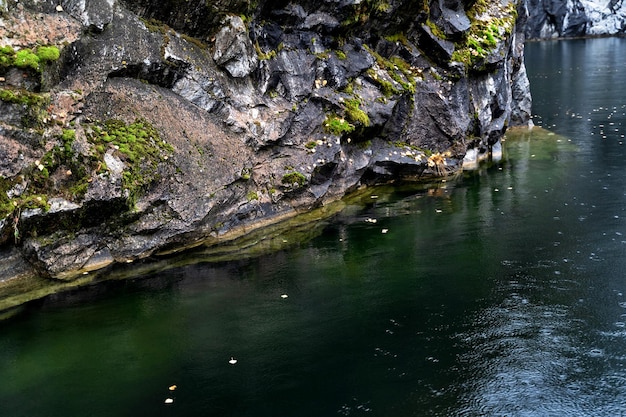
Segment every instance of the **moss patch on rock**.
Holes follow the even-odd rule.
[[[367,113],[360,108],[361,102],[360,98],[354,97],[355,98],[345,100],[345,109],[347,118],[354,124],[366,127],[370,125],[370,121]]]
[[[43,70],[42,65],[58,60],[60,56],[60,52],[57,47],[48,45],[49,46],[39,46],[33,49],[21,49],[17,51],[10,46],[4,46],[0,47],[0,67],[8,67],[29,68],[39,72]]]
[[[44,126],[48,115],[46,108],[50,102],[50,95],[47,93],[34,93],[21,88],[4,88],[0,90],[0,101],[12,105],[24,107],[19,112],[21,115],[21,127],[26,128],[40,128]]]
[[[297,171],[293,171],[287,173],[282,177],[281,182],[285,186],[293,188],[299,188],[303,186],[308,182],[305,175]]]
[[[173,147],[163,141],[155,128],[142,118],[128,125],[120,120],[113,119],[105,122],[93,122],[83,126],[91,149],[90,152],[79,152],[75,149],[76,133],[75,129],[64,129],[53,140],[55,144],[39,158],[23,169],[19,174],[11,178],[0,178],[0,219],[19,214],[24,210],[39,208],[46,212],[49,208],[48,202],[50,198],[59,197],[78,203],[82,201],[94,176],[100,174],[107,175],[108,171],[104,158],[106,152],[112,152],[125,163],[125,168],[121,175],[122,188],[125,194],[129,208],[133,206],[137,198],[151,184],[160,178],[159,164],[168,160],[173,152]]]
[[[20,212],[25,209],[39,208],[45,211],[49,208],[48,199],[52,197],[62,197],[66,199],[76,201],[82,198],[89,183],[89,177],[90,165],[95,165],[96,162],[75,153],[72,148],[75,138],[75,131],[69,129],[63,131],[57,138],[59,143],[55,145],[40,158],[28,166],[17,176],[11,179],[0,179],[0,218],[5,218],[14,212]]]
[[[468,17],[471,23],[470,29],[465,33],[463,39],[455,43],[455,50],[452,55],[452,61],[462,62],[467,67],[474,67],[478,65],[497,47],[498,43],[502,41],[511,34],[514,29],[517,16],[516,2],[512,2],[505,5],[498,3],[493,3],[486,0],[477,0],[467,12]]]
[[[347,121],[345,119],[334,114],[330,114],[332,115],[328,115],[323,124],[324,130],[329,133],[339,136],[349,133],[353,132],[355,130],[355,126]]]
[[[402,87],[402,90],[398,90],[388,81],[386,81],[371,72],[367,74],[378,85],[385,96],[396,94],[403,92],[413,95],[415,92],[415,86],[417,82],[423,78],[420,68],[413,67],[403,59],[396,55],[386,58],[370,48],[366,47],[375,59],[381,71],[386,72],[389,78]]]
[[[28,106],[40,106],[45,104],[49,101],[48,97],[41,94],[33,93],[26,90],[20,89],[10,89],[0,89],[0,100],[9,103],[14,104],[18,104]]]
[[[158,164],[168,160],[174,150],[171,145],[162,140],[156,128],[144,119],[138,119],[129,124],[117,119],[111,119],[104,122],[97,122],[90,125],[87,134],[87,138],[94,146],[94,157],[103,162],[104,154],[110,149],[126,163],[127,167],[122,174],[122,188],[128,192],[129,203],[133,205],[135,200],[148,185],[159,179]]]

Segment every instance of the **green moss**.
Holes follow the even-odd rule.
[[[504,6],[500,5],[495,5],[487,0],[477,0],[467,12],[471,25],[464,38],[455,44],[455,50],[452,55],[452,61],[464,63],[468,67],[475,67],[492,52],[499,42],[512,34],[517,16],[516,3],[510,3]]]
[[[391,82],[390,82],[386,80],[378,80],[378,82],[380,86],[380,90],[383,94],[386,97],[390,97],[396,93],[397,93],[397,91]]]
[[[7,192],[12,188],[13,184],[10,180],[0,176],[0,219],[3,219],[10,215],[15,209],[15,207],[11,199],[9,199]]]
[[[13,65],[19,68],[31,68],[37,71],[39,70],[39,64],[40,60],[38,56],[30,50],[24,49],[16,52],[14,60]]]
[[[38,208],[44,211],[48,211],[50,207],[48,203],[48,197],[44,194],[29,194],[17,199],[18,204],[22,209],[26,208],[27,209],[36,209]]]
[[[339,136],[349,133],[353,132],[355,130],[355,126],[344,119],[337,116],[333,114],[327,117],[324,122],[323,126],[325,131],[332,134]]]
[[[426,22],[426,26],[428,26],[432,34],[437,37],[444,40],[448,38],[447,37],[445,33],[433,22],[429,19]]]
[[[283,175],[281,182],[284,185],[297,188],[301,187],[305,185],[307,181],[306,176],[301,173],[297,171],[293,171]]]
[[[255,43],[255,47],[259,60],[270,60],[276,57],[277,55],[277,51],[275,50],[271,50],[267,52],[264,52],[261,48],[257,40]]]
[[[43,165],[49,161],[39,162],[39,163],[26,168],[22,171],[22,175],[18,176],[11,180],[0,177],[0,219],[5,218],[14,213],[19,213],[25,209],[32,209],[39,208],[47,212],[49,208],[47,192],[44,187],[48,185],[48,181],[50,173],[48,167]],[[8,191],[19,183],[26,183],[26,189],[19,195],[9,199]],[[18,237],[16,234],[16,241]]]
[[[353,94],[354,92],[354,84],[351,80],[341,91],[346,94]]]
[[[254,191],[249,191],[247,194],[247,200],[249,201],[258,200],[259,198],[258,193]]]
[[[386,1],[376,1],[378,2],[374,2],[374,10],[379,13],[384,13],[390,10],[391,5]]]
[[[44,121],[48,114],[46,108],[50,101],[49,94],[43,94],[33,93],[23,89],[0,89],[0,101],[17,105],[25,106],[25,108],[22,112],[21,127],[30,128],[39,128],[44,125]]]
[[[64,131],[59,137],[62,146],[56,145],[50,150],[44,154],[40,161],[38,161],[24,173],[29,186],[25,194],[40,194],[44,195],[52,191],[70,200],[80,199],[86,191],[89,179],[88,172],[95,167],[96,162],[82,156],[74,153],[72,146],[75,139],[75,131],[69,129]],[[61,184],[55,184],[51,182],[50,177],[53,173],[57,173],[58,177],[64,178]]]
[[[39,94],[30,92],[25,90],[0,89],[0,100],[10,103],[15,104],[19,104],[29,106],[38,106],[42,105],[48,101],[44,95]]]
[[[357,98],[349,99],[344,101],[345,105],[346,116],[349,120],[355,124],[364,126],[366,127],[370,125],[370,121],[368,115],[362,110],[360,108],[361,101]]]
[[[0,66],[5,67],[13,66],[14,59],[15,57],[15,53],[14,49],[10,46],[0,46]]]
[[[315,149],[316,145],[317,147],[317,142],[315,141],[311,141],[306,144],[305,143],[305,148],[310,149]]]
[[[386,36],[385,39],[391,42],[397,42],[401,43],[404,47],[410,48],[410,43],[406,37],[405,33],[400,32],[392,35]]]
[[[414,151],[418,151],[424,153],[428,156],[432,154],[432,151],[409,144],[405,142],[399,141],[398,141],[391,143],[396,147],[405,149],[409,149]]]
[[[182,33],[181,38],[183,39],[189,43],[190,43],[203,50],[204,50],[208,49],[208,45],[203,42],[199,39]]]
[[[61,138],[63,144],[64,150],[66,157],[71,157],[72,151],[72,145],[75,140],[76,136],[76,134],[75,130],[71,129],[64,129],[62,133]]]
[[[167,159],[174,148],[162,141],[156,129],[145,120],[139,119],[129,125],[117,120],[110,120],[104,123],[96,122],[87,126],[87,137],[93,146],[92,154],[88,156],[75,152],[72,147],[76,139],[76,131],[72,129],[65,129],[56,137],[56,144],[39,159],[21,171],[20,175],[12,179],[0,178],[0,219],[29,208],[49,209],[48,196],[59,196],[75,201],[83,198],[88,188],[92,173],[106,173],[107,169],[103,159],[106,148],[118,147],[118,156],[126,161],[127,169],[122,175],[122,186],[128,195],[127,203],[130,207],[138,195],[152,182],[159,179],[158,164]],[[18,184],[26,184],[24,191],[18,196],[9,199],[7,192]],[[20,231],[16,229],[16,242]]]
[[[335,54],[339,60],[346,60],[347,58],[347,56],[344,51],[340,50],[336,50],[335,53]]]
[[[148,19],[141,19],[141,20],[149,31],[156,33],[159,33],[163,35],[168,34],[166,33],[173,30],[170,27],[164,23],[154,18]]]
[[[370,78],[380,89],[384,96],[388,98],[395,94],[401,93],[394,87],[393,83],[387,80],[383,79],[376,74],[376,71],[371,68],[367,70],[367,74]]]
[[[0,47],[0,66],[7,67],[29,68],[39,72],[42,72],[41,64],[55,61],[59,59],[60,53],[59,49],[55,46],[39,46],[36,50],[26,49],[22,49],[16,52],[11,46]]]
[[[388,59],[394,66],[393,70],[399,70],[404,74],[411,74],[411,69],[410,64],[401,58],[397,56],[392,56]]]
[[[103,123],[99,122],[91,125],[91,133],[87,136],[89,141],[94,144],[95,158],[102,161],[104,152],[107,147],[112,146],[120,153],[121,158],[126,161],[128,168],[122,175],[122,187],[129,192],[129,204],[134,204],[135,199],[142,193],[147,186],[159,179],[158,168],[159,163],[164,162],[174,150],[172,146],[162,140],[158,132],[150,123],[143,119],[138,119],[131,124],[127,124],[120,120],[111,119]]]
[[[353,12],[342,22],[342,26],[348,28],[358,24],[364,24],[371,18],[376,16],[383,17],[391,8],[390,2],[385,0],[365,0],[353,3]]]
[[[398,56],[393,56],[387,59],[376,52],[365,46],[375,59],[378,65],[382,70],[386,71],[389,77],[401,85],[404,91],[412,95],[415,92],[416,76],[422,77],[420,73],[407,62]],[[381,91],[386,95],[390,93],[390,86],[385,84],[385,80],[380,80],[378,76],[372,77],[381,87]],[[394,91],[400,93],[395,88]]]
[[[404,91],[408,93],[412,100],[413,100],[415,92],[416,92],[415,85],[414,83],[403,82],[399,83],[402,85]]]
[[[318,59],[323,60],[327,60],[329,57],[330,56],[328,51],[323,51],[325,52],[316,53],[315,55]]]
[[[39,46],[36,51],[36,54],[40,62],[52,62],[58,60],[60,57],[60,53],[59,49],[55,46]]]

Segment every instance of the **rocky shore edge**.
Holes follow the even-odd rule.
[[[469,167],[496,149],[508,126],[530,124],[530,91],[523,61],[524,24],[528,14],[525,1],[491,2],[333,1],[264,2],[226,1],[209,6],[203,2],[133,0],[81,1],[40,1],[0,2],[3,36],[0,42],[0,181],[0,310],[62,290],[92,282],[103,268],[145,260],[197,246],[218,246],[306,213],[332,210],[345,196],[373,185],[401,181],[429,181]]]

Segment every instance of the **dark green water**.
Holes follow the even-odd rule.
[[[380,190],[379,198],[366,198],[365,206],[352,206],[329,222],[318,237],[284,251],[254,259],[222,264],[196,263],[150,276],[90,288],[55,297],[32,307],[24,314],[0,324],[0,416],[360,416],[613,416],[626,414],[626,166],[624,138],[626,118],[626,38],[537,43],[527,45],[527,63],[534,96],[536,122],[549,129],[506,140],[506,160],[488,169],[426,190],[415,189]]]

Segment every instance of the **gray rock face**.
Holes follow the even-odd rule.
[[[247,76],[258,67],[258,59],[251,41],[247,33],[247,30],[242,20],[239,16],[228,16],[224,21],[224,25],[215,38],[213,58],[217,65],[226,69],[232,77],[239,78]]]
[[[470,22],[465,12],[463,3],[459,1],[447,1],[441,0],[436,2],[433,2],[430,11],[431,19],[438,23],[438,24],[447,35],[454,38],[457,37],[470,29]]]
[[[85,0],[65,0],[60,2],[61,7],[85,26],[101,32],[113,19],[113,9],[115,4],[115,0],[103,0],[98,2]]]
[[[528,6],[530,14],[526,30],[526,36],[530,39],[545,39],[561,37],[573,37],[595,35],[616,35],[626,33],[626,3],[620,0],[601,1],[597,0],[528,0]]]
[[[455,46],[453,42],[441,38],[433,33],[430,27],[423,23],[419,28],[419,40],[420,44],[427,45],[428,49],[433,52],[433,56],[439,63],[450,62]]]
[[[477,15],[472,2],[433,0],[427,10],[420,1],[396,0],[385,2],[332,1],[261,2],[253,9],[243,1],[177,1],[127,0],[121,1],[67,0],[59,12],[52,3],[29,2],[26,10],[52,17],[62,27],[73,29],[59,44],[61,59],[45,68],[43,85],[39,77],[10,77],[15,68],[0,69],[8,88],[26,90],[45,99],[39,107],[0,101],[0,192],[0,207],[17,207],[4,212],[0,221],[0,243],[16,249],[40,275],[61,280],[75,280],[81,273],[207,242],[218,243],[255,228],[338,199],[361,186],[390,181],[441,176],[459,168],[466,152],[482,152],[495,146],[509,124],[528,124],[531,101],[523,60],[524,33],[515,24],[515,5],[520,23],[526,18],[525,3],[502,2],[497,8]],[[480,54],[466,40],[481,33],[470,21],[488,22],[497,18],[510,22]],[[32,35],[55,39],[47,26],[31,25],[29,37],[11,36],[14,46],[33,47]],[[23,10],[9,3],[7,28],[18,35]],[[34,117],[37,130],[22,125],[25,116]]]

